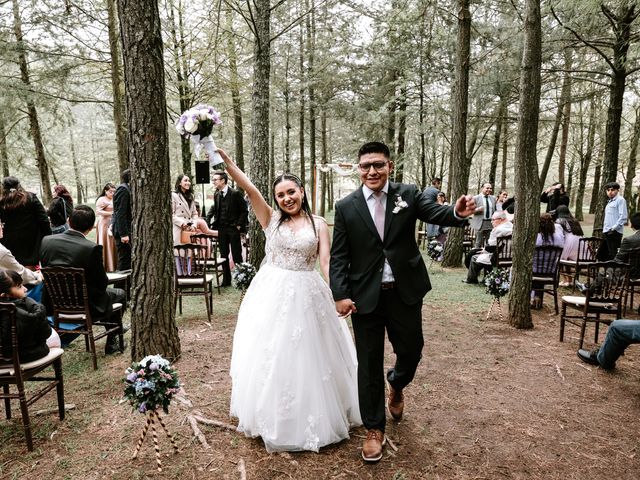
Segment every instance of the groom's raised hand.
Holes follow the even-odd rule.
[[[357,309],[355,303],[351,299],[347,298],[348,299],[343,299],[335,301],[336,309],[337,313],[342,317],[344,317],[352,313],[357,313]]]
[[[473,196],[469,195],[465,195],[458,198],[455,205],[455,212],[458,217],[464,218],[474,214],[476,206]]]

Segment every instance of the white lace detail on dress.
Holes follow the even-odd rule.
[[[295,232],[292,230],[286,222],[278,226],[280,215],[278,211],[273,212],[270,222],[265,231],[267,239],[265,247],[265,258],[267,263],[277,267],[289,270],[302,271],[309,271],[315,268],[317,257],[318,241],[317,237],[309,223]]]

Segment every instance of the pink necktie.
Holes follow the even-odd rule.
[[[384,195],[384,191],[378,191],[373,194],[376,202],[374,212],[374,222],[377,230],[381,239],[384,240],[384,232],[385,212],[384,207],[382,203]]]

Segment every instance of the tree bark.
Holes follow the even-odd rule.
[[[563,104],[562,125],[562,131],[558,163],[558,182],[565,185],[565,166],[571,116],[572,92],[572,80],[569,72],[572,67],[572,51],[568,48],[564,51],[565,59],[565,68],[567,72],[564,78],[561,96],[561,103]]]
[[[136,360],[151,354],[160,354],[169,360],[176,360],[181,354],[180,340],[175,320],[173,281],[175,267],[172,246],[171,206],[167,188],[170,178],[163,50],[160,19],[156,0],[117,0],[123,49],[126,107],[128,131],[128,150],[131,154],[131,178],[133,227],[132,240],[131,316],[132,332],[131,359]]]
[[[0,171],[3,177],[3,178],[9,176],[9,172],[7,143],[6,141],[7,137],[4,112],[0,112]]]
[[[49,175],[49,168],[46,160],[37,110],[32,97],[32,92],[27,57],[23,40],[22,25],[19,8],[17,0],[12,0],[13,8],[14,28],[14,32],[16,39],[16,49],[18,56],[18,62],[21,76],[21,80],[26,90],[26,99],[27,109],[30,126],[30,132],[34,145],[36,158],[36,162],[39,173],[42,190],[42,197],[44,205],[48,205],[52,201],[51,187]]]
[[[234,39],[232,35],[228,33],[228,40],[227,47],[229,63],[230,85],[234,122],[234,132],[235,154],[234,160],[240,169],[244,170],[245,166],[244,155],[244,146],[243,123],[241,98],[239,86],[240,84],[237,63],[237,54]],[[227,19],[229,32],[233,32],[233,22],[231,9],[227,9]]]
[[[506,94],[500,98],[495,127],[494,140],[488,180],[495,188],[496,175],[500,150],[500,139],[504,121],[506,116]]]
[[[509,126],[507,113],[505,110],[505,118],[503,123],[502,146],[502,154],[501,183],[501,190],[506,190],[507,186],[506,185],[507,170],[508,148]]]
[[[515,171],[519,172],[515,177],[515,191],[519,193],[515,212],[516,224],[513,234],[513,260],[512,279],[509,297],[509,324],[517,328],[533,328],[530,307],[530,300],[532,269],[532,256],[539,224],[540,203],[539,198],[539,184],[537,160],[537,143],[541,81],[542,45],[540,0],[525,0],[524,11],[524,43],[520,82],[520,106],[515,158]]]
[[[255,35],[254,42],[254,79],[252,101],[252,143],[251,174],[255,185],[266,199],[270,198],[269,186],[267,182],[269,174],[269,110],[270,100],[269,96],[270,88],[270,0],[256,0],[253,2]],[[260,224],[252,213],[250,227],[251,246],[250,261],[254,266],[259,266],[264,258],[265,238]]]
[[[636,174],[638,144],[640,137],[640,106],[636,106],[635,112],[636,116],[633,133],[630,144],[629,153],[629,159],[625,179],[624,191],[623,195],[630,209],[632,208],[634,189],[633,180]],[[636,210],[634,205],[633,210]]]
[[[574,211],[575,217],[578,221],[584,221],[583,208],[584,198],[586,187],[586,181],[588,170],[590,166],[592,158],[595,139],[595,124],[596,118],[595,114],[596,110],[595,105],[596,101],[593,97],[590,104],[589,122],[587,136],[587,143],[585,151],[580,157],[579,182],[577,188],[576,198]]]
[[[311,5],[309,5],[309,1],[307,0],[306,5],[308,12],[311,8],[311,13],[306,17],[307,39],[307,77],[308,89],[309,111],[309,143],[310,153],[309,158],[310,168],[309,191],[311,195],[311,208],[314,213],[316,210],[316,164],[317,160],[316,153],[316,142],[317,138],[316,125],[316,109],[315,86],[315,72],[314,68],[315,52],[315,25],[314,0],[311,0]]]
[[[300,168],[300,177],[302,185],[306,187],[305,142],[305,111],[306,107],[305,90],[304,86],[306,81],[305,76],[304,57],[304,23],[300,21],[299,44],[299,59],[300,81],[299,95],[300,99],[299,114],[299,146]]]
[[[451,202],[453,203],[458,196],[467,194],[470,165],[466,152],[466,134],[468,107],[468,97],[470,52],[471,18],[469,6],[469,0],[457,0],[458,21],[457,34],[457,53],[455,69],[455,81],[453,95],[452,115],[453,125],[451,147],[451,155],[450,184],[452,188]],[[446,267],[460,267],[462,260],[463,229],[459,228],[450,229],[442,265]]]
[[[76,204],[84,204],[83,196],[83,192],[80,171],[77,155],[75,147],[75,141],[73,131],[73,126],[72,122],[69,122],[69,136],[72,162],[76,183]]]
[[[324,167],[328,162],[328,154],[327,131],[327,119],[326,108],[322,106],[321,113],[321,163]],[[321,185],[320,189],[321,193],[320,199],[321,199],[319,214],[320,216],[324,217],[326,213],[327,187],[327,173],[321,171],[320,175]]]
[[[540,175],[539,179],[539,183],[543,188],[546,183],[546,179],[554,153],[558,135],[562,121],[563,103],[562,104],[562,97],[559,101],[553,126],[550,137],[546,155]]]
[[[108,31],[111,62],[111,80],[113,96],[113,117],[116,139],[119,171],[122,172],[129,167],[129,158],[127,150],[126,131],[126,119],[123,90],[121,56],[119,41],[116,0],[107,0],[108,20]]]
[[[398,111],[398,135],[397,152],[395,166],[395,177],[397,182],[404,182],[404,175],[406,142],[407,120],[407,88],[403,85],[400,90],[399,106]]]

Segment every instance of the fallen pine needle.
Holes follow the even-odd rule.
[[[560,368],[557,364],[555,365],[556,371],[562,380],[563,381],[565,381],[565,378],[562,373]]]

